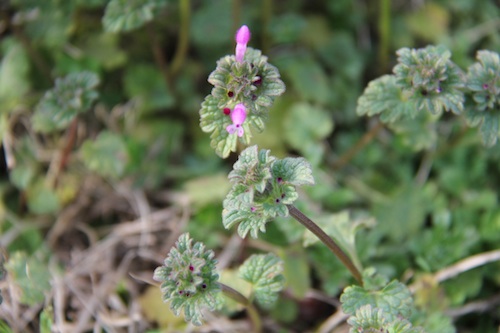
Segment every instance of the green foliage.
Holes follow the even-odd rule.
[[[0,65],[0,113],[6,113],[23,102],[23,98],[29,89],[31,84],[28,80],[28,73],[30,66],[26,52],[18,42],[12,39],[6,39],[1,43],[3,56]]]
[[[227,317],[221,330],[238,331],[255,300],[264,330],[310,331],[322,326],[323,315],[310,314],[311,295],[325,294],[337,302],[344,287],[351,331],[418,332],[439,333],[460,331],[497,332],[499,317],[495,311],[447,317],[443,314],[486,303],[499,284],[498,263],[490,263],[438,283],[435,274],[471,256],[497,248],[500,241],[500,215],[498,207],[499,117],[500,37],[496,31],[500,9],[493,0],[418,1],[408,5],[347,1],[279,2],[132,0],[0,0],[0,135],[4,173],[0,185],[0,238],[13,266],[2,284],[3,310],[18,309],[0,321],[0,331],[51,331],[55,298],[50,291],[47,262],[63,266],[60,277],[71,287],[65,295],[68,306],[57,312],[68,322],[78,319],[79,327],[97,327],[100,319],[85,313],[87,299],[114,319],[133,312],[141,304],[141,327],[157,327],[157,331],[186,331],[185,320],[171,317],[169,305],[201,324],[198,310],[206,306]],[[148,270],[143,254],[164,252],[167,233],[177,226],[223,255],[222,265],[232,255],[225,279],[213,283],[214,291],[208,296],[187,281],[185,288],[196,290],[198,296],[179,298],[159,307],[161,289],[137,303],[144,288],[126,274],[102,289],[101,265],[90,265],[96,245],[114,243],[105,255],[115,259],[107,269],[119,274],[129,259],[122,254],[141,250],[132,267]],[[320,242],[287,217],[289,202],[303,210],[334,239],[358,267],[370,267],[363,272],[363,287],[351,287],[353,276]],[[236,275],[242,259],[264,249],[279,255],[287,290],[273,305],[265,302],[277,298],[282,282],[267,285],[266,272],[275,272],[263,254],[241,268],[257,272],[259,288]],[[248,24],[253,34],[243,63],[235,62],[233,36],[238,24]],[[233,121],[229,112],[242,102],[248,112],[241,137],[226,131]],[[217,290],[225,282],[250,300],[234,306]],[[408,290],[388,281],[395,279],[412,283],[416,309],[396,296],[408,297]],[[138,330],[135,319],[126,327],[116,327],[124,321],[107,321],[105,330]],[[260,238],[241,242],[224,228],[237,225],[239,234]],[[126,221],[138,221],[148,221],[138,237]],[[225,178],[239,151],[243,151],[230,176]],[[38,253],[47,243],[51,247],[50,257]],[[120,299],[119,308],[104,303],[108,299]],[[314,169],[315,187],[296,188],[313,183],[311,165]],[[18,328],[30,314],[33,322]],[[89,271],[78,270],[82,258]],[[102,295],[93,295],[91,290],[105,290]],[[221,199],[225,208],[221,224]]]
[[[443,110],[450,111],[456,114],[460,114],[463,109],[464,96],[461,90],[464,85],[464,78],[458,67],[450,60],[451,52],[443,47],[429,46],[423,49],[415,49],[403,48],[397,51],[398,59],[398,63],[394,68],[397,83],[401,88],[406,98],[410,100],[418,111],[422,110],[426,110],[434,114],[440,114]]]
[[[95,140],[88,140],[83,143],[81,149],[81,157],[86,166],[93,171],[104,177],[108,177],[114,179],[118,178],[124,173],[128,158],[126,147],[122,138],[118,135],[108,131],[102,131]]]
[[[237,104],[241,103],[246,106],[247,119],[242,125],[245,134],[239,140],[248,146],[252,137],[250,124],[260,132],[264,129],[264,122],[267,118],[271,106],[275,98],[285,92],[285,86],[281,79],[277,68],[267,62],[267,57],[263,56],[259,50],[248,48],[243,62],[236,61],[234,56],[226,56],[217,61],[217,67],[210,75],[208,80],[214,87],[201,106],[200,115],[200,125],[202,130],[207,133],[211,132],[211,145],[219,156],[226,158],[232,151],[236,151],[237,138],[235,134],[229,134],[225,128],[232,123],[229,114],[224,113],[225,108],[232,110]]]
[[[284,135],[287,142],[295,149],[299,151],[314,165],[318,164],[321,160],[324,153],[324,147],[319,143],[332,133],[333,127],[333,122],[327,111],[318,107],[303,103],[299,103],[293,105],[289,110],[284,122]]]
[[[469,67],[467,75],[467,88],[470,89],[472,96],[472,102],[465,115],[470,126],[479,126],[483,143],[488,146],[495,145],[500,134],[499,130],[500,104],[500,59],[499,54],[491,51],[483,50],[477,52],[477,62]]]
[[[165,260],[164,265],[157,268],[154,273],[154,279],[160,282],[164,302],[170,302],[170,307],[176,316],[183,310],[186,320],[198,326],[202,324],[202,308],[207,307],[214,311],[216,304],[215,294],[220,291],[217,281],[219,276],[215,271],[216,260],[214,258],[214,252],[210,250],[206,250],[204,244],[197,242],[193,245],[189,234],[185,233],[179,237],[175,245],[170,251]]]
[[[253,294],[258,304],[265,308],[270,308],[276,301],[278,297],[278,293],[283,289],[285,280],[282,274],[283,270],[283,261],[273,254],[270,253],[265,255],[252,255],[239,267],[239,274],[241,278],[249,282],[252,286],[253,290]]]
[[[48,253],[43,251],[31,256],[24,252],[19,251],[12,254],[11,256],[5,264],[5,268],[7,272],[11,277],[20,294],[20,302],[27,305],[33,305],[40,304],[44,301],[46,293],[49,293],[51,289],[50,281],[51,277],[47,264]]]
[[[348,322],[351,326],[349,333],[363,332],[372,333],[382,332],[395,333],[424,333],[423,329],[412,327],[412,324],[408,320],[398,318],[391,320],[387,318],[383,310],[376,308],[374,308],[370,305],[364,305],[357,310],[355,316],[349,317]]]
[[[45,214],[54,213],[58,211],[60,207],[59,199],[53,189],[43,180],[39,178],[27,191],[28,206],[31,212],[38,214]]]
[[[312,185],[314,181],[310,164],[304,158],[287,158],[279,160],[269,154],[268,150],[258,151],[257,146],[251,146],[244,150],[235,164],[233,170],[229,175],[229,179],[234,184],[223,203],[224,209],[222,214],[223,224],[227,229],[239,223],[238,232],[241,237],[246,237],[249,231],[253,238],[258,238],[258,231],[265,232],[266,228],[266,223],[278,216],[284,217],[288,216],[288,208],[285,206],[291,204],[299,197],[295,186]]]
[[[34,128],[38,131],[46,133],[66,128],[79,113],[86,112],[97,98],[99,93],[94,89],[99,83],[99,79],[96,74],[86,71],[87,72],[71,73],[63,78],[56,79],[54,88],[46,92],[38,104],[32,119]]]
[[[107,31],[116,32],[124,32],[139,28],[156,17],[167,4],[167,0],[111,0],[107,5],[102,21],[104,29]]]
[[[400,315],[404,318],[409,318],[413,310],[413,302],[411,294],[407,287],[400,282],[394,280],[379,290],[367,290],[359,286],[350,286],[345,289],[341,297],[342,307],[344,312],[352,316],[362,307],[368,305],[375,309],[380,309],[384,314],[384,318],[389,321],[395,321]]]

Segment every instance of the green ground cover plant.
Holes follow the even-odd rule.
[[[435,1],[409,3],[400,1],[306,1],[276,2],[137,0],[49,1],[13,0],[0,3],[0,135],[2,146],[0,265],[0,327],[2,332],[314,332],[496,332],[500,329],[499,294],[500,229],[498,205],[498,148],[500,105],[499,7],[492,1]]]

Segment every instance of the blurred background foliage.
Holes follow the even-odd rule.
[[[484,148],[475,129],[468,129],[462,117],[445,116],[438,122],[421,117],[389,129],[376,120],[356,116],[357,99],[371,80],[391,72],[399,48],[442,44],[452,52],[452,60],[465,71],[480,49],[500,50],[500,2],[492,0],[374,1],[339,1],[143,0],[0,0],[0,137],[2,144],[2,174],[0,180],[0,242],[6,263],[1,287],[18,286],[20,295],[4,295],[3,316],[13,331],[36,331],[50,326],[52,321],[78,322],[82,306],[53,304],[56,277],[82,263],[74,257],[114,237],[121,222],[144,218],[164,208],[181,209],[177,220],[156,243],[122,241],[114,250],[111,265],[119,266],[132,248],[137,259],[127,263],[128,271],[152,272],[159,258],[183,228],[218,253],[235,241],[221,225],[222,201],[230,187],[226,177],[237,155],[222,161],[210,147],[210,137],[200,131],[198,110],[210,87],[207,78],[218,58],[234,52],[234,32],[243,23],[253,31],[249,46],[260,49],[281,72],[288,91],[274,103],[265,132],[256,135],[252,142],[280,157],[301,155],[314,165],[316,184],[302,192],[299,207],[346,239],[350,251],[356,249],[359,262],[406,283],[429,282],[415,292],[418,306],[437,315],[427,318],[436,333],[451,319],[459,332],[497,332],[500,322],[500,264],[496,261],[440,283],[426,280],[450,265],[475,254],[498,249],[500,238],[499,186],[500,146]],[[262,239],[240,243],[232,265],[259,250],[270,250],[283,258],[288,286],[278,303],[278,309],[267,314],[282,332],[299,332],[318,328],[336,309],[323,298],[338,299],[341,289],[353,282],[346,271],[326,249],[314,243],[302,248],[303,230],[292,221],[281,218],[270,226]],[[155,327],[181,331],[185,324],[152,306],[160,297],[124,273],[106,292],[118,295],[125,309],[139,301],[143,317],[130,323],[142,332]],[[19,320],[19,309],[31,309],[29,320]],[[86,319],[103,327],[95,311]],[[50,316],[52,305],[65,319]],[[95,294],[89,283],[82,290]],[[140,285],[134,295],[131,284]]]

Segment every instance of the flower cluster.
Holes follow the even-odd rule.
[[[247,47],[251,35],[248,27],[244,25],[237,32],[235,38],[236,42],[235,55],[229,55],[222,58],[217,62],[217,67],[210,75],[208,81],[214,86],[210,94],[205,98],[200,111],[200,125],[203,131],[211,133],[211,145],[219,156],[226,158],[231,151],[236,151],[237,139],[247,145],[251,142],[251,129],[250,125],[260,131],[264,130],[264,122],[274,99],[285,91],[285,85],[281,80],[278,70],[267,62],[267,58],[258,50]]]
[[[218,279],[218,275],[215,271],[216,260],[214,258],[214,252],[210,250],[206,250],[204,245],[198,242],[192,245],[192,240],[187,232],[180,236],[175,246],[170,251],[164,262],[164,265],[157,268],[154,273],[154,280],[162,282],[161,286],[164,302],[170,301],[171,308],[175,315],[179,315],[182,309],[184,312],[186,321],[190,321],[196,325],[201,325],[202,314],[201,310],[204,305],[214,311],[216,304],[215,293],[219,291]]]

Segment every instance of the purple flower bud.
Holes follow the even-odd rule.
[[[242,62],[246,51],[248,41],[250,40],[250,32],[249,28],[245,25],[243,25],[237,32],[235,37],[237,45],[236,46],[235,55],[236,59],[238,62]]]
[[[232,125],[227,125],[226,130],[231,134],[237,133],[238,136],[241,137],[243,136],[244,132],[242,125],[245,122],[247,114],[246,113],[246,109],[244,105],[240,103],[236,105],[231,114],[231,119],[233,123]]]

